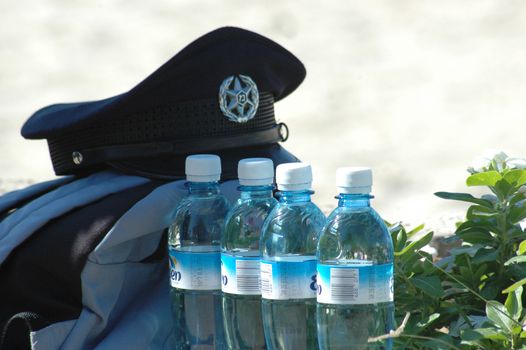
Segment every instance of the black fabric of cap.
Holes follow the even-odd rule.
[[[22,136],[29,139],[47,139],[55,172],[59,175],[77,173],[98,167],[102,164],[116,164],[123,160],[134,169],[142,168],[141,161],[148,160],[148,172],[155,175],[155,165],[151,164],[153,158],[172,156],[179,158],[187,154],[239,149],[236,154],[242,154],[242,148],[268,146],[272,149],[276,149],[275,145],[284,139],[283,127],[275,122],[273,103],[283,98],[296,89],[306,76],[305,68],[295,56],[277,43],[256,33],[233,27],[224,27],[211,32],[195,40],[139,84],[126,93],[102,100],[89,102],[57,104],[46,107],[33,114],[22,128]],[[260,97],[260,103],[254,118],[245,123],[232,122],[220,111],[218,98],[220,85],[228,76],[248,75],[256,84]],[[74,152],[83,156],[75,162]],[[172,175],[176,177],[182,175],[174,170]],[[294,161],[293,155],[289,160]]]

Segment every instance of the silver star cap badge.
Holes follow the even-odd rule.
[[[231,121],[239,123],[244,123],[254,118],[259,104],[259,95],[257,87],[253,80],[249,77],[244,75],[239,75],[237,76],[231,76],[225,79],[220,86],[219,99],[220,108],[223,114]]]

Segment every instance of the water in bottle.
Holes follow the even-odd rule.
[[[269,215],[264,224],[260,245],[261,255],[261,279],[262,307],[264,331],[267,344],[270,349],[317,349],[316,316],[316,249],[320,232],[325,222],[325,217],[321,211],[311,200],[312,173],[310,165],[302,163],[290,163],[277,166],[276,181],[279,192],[279,202]]]
[[[181,202],[176,211],[173,223],[169,229],[168,247],[169,251],[172,310],[176,331],[177,349],[224,349],[224,341],[221,302],[220,247],[221,234],[224,228],[224,219],[229,209],[229,203],[220,192],[219,182],[221,171],[220,157],[214,155],[193,155],[186,158],[186,170],[188,194]]]
[[[320,237],[317,254],[318,264],[317,326],[320,349],[325,350],[345,349],[349,350],[392,349],[392,340],[377,342],[368,342],[369,338],[387,334],[393,328],[394,318],[393,291],[393,250],[392,241],[386,226],[375,210],[370,206],[372,179],[372,172],[370,168],[349,167],[337,169],[336,182],[340,194],[338,206],[330,215]]]
[[[223,315],[225,338],[229,349],[266,349],[262,321],[261,308],[259,243],[261,230],[265,219],[277,202],[273,196],[273,189],[274,167],[271,159],[263,158],[250,158],[239,161],[238,168],[240,198],[230,211],[225,222],[225,230],[221,243],[221,259],[223,302]]]

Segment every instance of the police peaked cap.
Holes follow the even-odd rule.
[[[176,178],[184,176],[184,159],[188,154],[203,153],[214,153],[222,156],[224,173],[235,178],[237,161],[242,158],[255,156],[272,158],[276,164],[298,160],[277,143],[288,138],[288,130],[285,125],[276,123],[273,104],[294,91],[305,78],[306,72],[302,63],[290,52],[275,42],[256,33],[233,27],[224,27],[208,33],[191,43],[139,84],[125,93],[102,100],[76,103],[56,104],[40,109],[29,118],[22,128],[22,136],[29,139],[47,139],[54,169],[57,175],[82,173],[110,165],[132,173],[161,178]]]

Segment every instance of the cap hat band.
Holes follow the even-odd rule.
[[[98,163],[102,160],[107,161],[137,157],[145,157],[166,154],[184,154],[239,147],[254,146],[282,141],[281,126],[275,120],[272,94],[263,91],[260,95],[259,107],[255,117],[243,124],[232,122],[223,117],[215,99],[207,100],[156,108],[149,111],[107,121],[90,127],[86,125],[81,129],[50,138],[48,142],[54,168],[57,173],[70,173],[80,165],[85,166]],[[75,152],[82,154],[82,163],[77,165],[71,155]],[[216,118],[217,113],[222,117]]]

